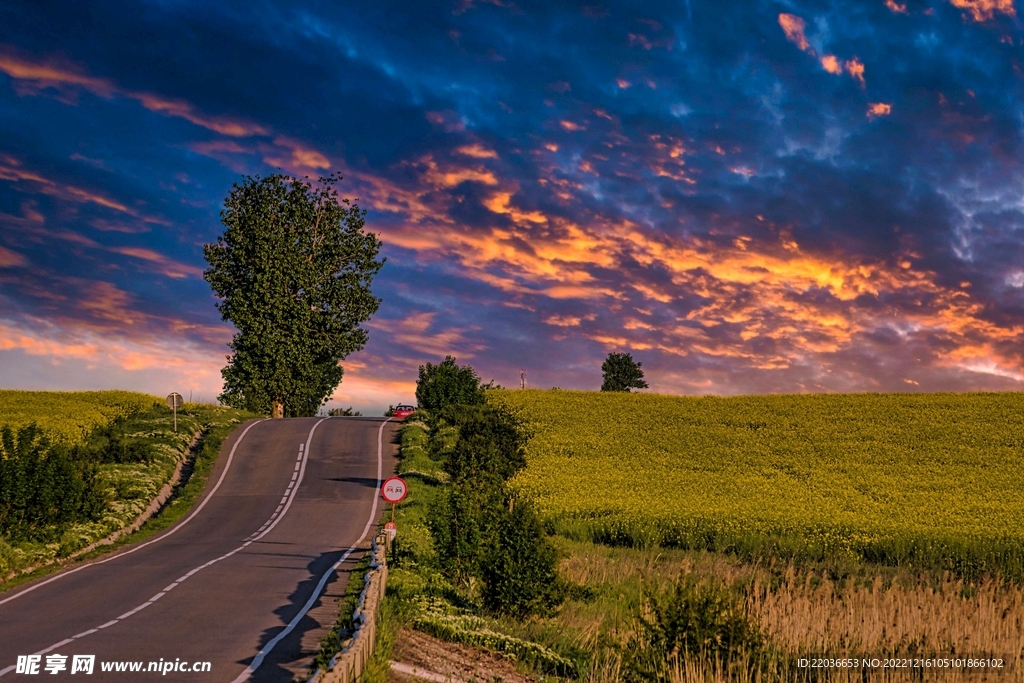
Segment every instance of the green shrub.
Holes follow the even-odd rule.
[[[481,502],[470,495],[459,486],[449,486],[440,492],[431,507],[427,522],[441,568],[447,576],[457,583],[465,584],[471,576],[478,574],[482,519]]]
[[[106,502],[95,483],[96,473],[95,465],[71,458],[64,446],[54,446],[34,423],[15,431],[9,426],[4,426],[0,433],[0,533],[13,540],[50,540],[58,536],[66,524],[95,519],[104,508]]]
[[[489,535],[481,565],[480,577],[483,582],[482,597],[485,607],[494,611],[519,617],[543,611],[557,601],[558,578],[556,570],[557,556],[555,549],[546,538],[541,522],[529,501],[520,501],[509,509],[502,509]]]
[[[454,481],[475,479],[478,486],[484,479],[494,482],[505,482],[526,466],[525,453],[526,435],[520,421],[507,409],[488,405],[450,406],[441,413],[441,418],[446,424],[458,427],[458,437],[447,458],[444,468]]]

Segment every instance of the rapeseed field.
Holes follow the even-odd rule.
[[[927,394],[833,394],[732,397],[692,397],[551,390],[497,390],[488,399],[519,410],[535,434],[528,444],[528,467],[513,480],[518,489],[536,500],[554,531],[571,538],[625,546],[659,545],[729,552],[740,556],[819,560],[836,558],[951,571],[967,578],[993,573],[1024,581],[1024,393]]]
[[[71,392],[0,390],[0,425],[9,425],[15,429],[34,422],[48,434],[53,441],[67,445],[74,445],[82,442],[93,428],[106,425],[116,419],[147,410],[161,401],[156,397],[140,393],[116,390]]]

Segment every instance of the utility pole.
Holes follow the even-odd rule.
[[[526,373],[524,369],[520,369],[521,390],[526,388],[526,378],[525,380]]]

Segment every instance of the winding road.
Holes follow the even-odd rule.
[[[343,593],[350,569],[373,533],[383,508],[378,495],[379,482],[394,470],[396,423],[380,418],[297,418],[248,422],[227,438],[201,498],[190,514],[155,538],[0,594],[0,677],[7,681],[50,679],[144,681],[152,680],[239,683],[243,681],[291,681],[307,670],[318,641],[338,616],[334,598]],[[38,655],[38,674],[17,672],[18,656]],[[92,674],[72,670],[75,655],[95,655]],[[46,668],[53,655],[65,656],[64,668],[53,674]],[[120,664],[126,671],[103,671]],[[156,661],[161,672],[146,671]],[[132,663],[140,663],[141,671],[130,671]]]

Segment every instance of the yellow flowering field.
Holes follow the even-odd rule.
[[[55,441],[70,445],[81,442],[94,427],[108,424],[115,419],[148,409],[161,400],[156,397],[140,393],[114,390],[107,391],[57,392],[45,391],[0,390],[0,426],[9,425],[15,428],[34,422]]]
[[[636,545],[659,544],[727,551],[752,556],[772,555],[816,559],[839,556],[882,563],[948,569],[967,576],[994,570],[1024,581],[1024,393],[929,394],[832,394],[731,397],[693,397],[553,390],[491,391],[488,399],[519,411],[535,433],[528,446],[528,466],[513,482],[518,489],[534,497],[551,524],[562,534],[615,544]]]

